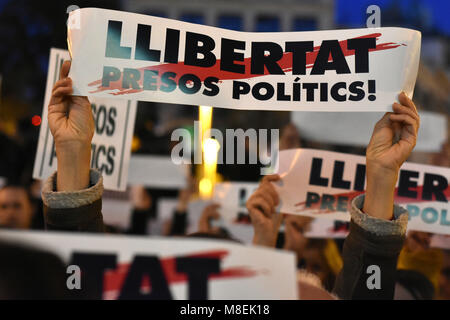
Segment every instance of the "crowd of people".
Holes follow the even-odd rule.
[[[308,239],[305,234],[312,222],[312,218],[275,212],[280,198],[273,184],[281,178],[277,175],[262,176],[258,188],[245,203],[254,233],[252,244],[295,252],[297,259],[300,299],[450,299],[450,252],[430,247],[431,234],[420,232],[407,232],[408,212],[394,203],[394,192],[400,167],[409,157],[416,143],[420,121],[416,106],[403,92],[399,94],[399,103],[393,102],[393,112],[387,112],[374,127],[372,137],[366,149],[367,185],[365,193],[352,200],[349,234],[343,242],[330,239]],[[91,141],[94,133],[91,105],[86,97],[72,96],[72,82],[68,75],[71,63],[66,60],[61,69],[60,79],[56,82],[48,108],[48,123],[55,142],[58,169],[42,186],[42,199],[37,198],[32,188],[7,182],[0,190],[0,227],[14,229],[37,229],[99,233],[117,232],[104,223],[102,212],[103,183],[101,172],[90,168]],[[73,298],[65,289],[64,266],[60,260],[48,253],[0,242],[0,256],[5,257],[0,264],[0,299],[43,298]],[[237,242],[225,228],[215,225],[213,221],[220,218],[219,205],[212,203],[203,210],[196,233],[187,234],[187,207],[195,191],[196,182],[191,178],[185,189],[179,191],[177,205],[170,222],[163,232],[167,236],[210,238]],[[145,222],[155,211],[151,195],[143,188],[138,188],[133,201],[134,209],[128,234],[145,234]],[[301,147],[300,135],[294,125],[290,124],[282,130],[280,149]],[[372,265],[380,266],[382,287],[378,290],[368,289],[366,269]],[[436,164],[448,166],[448,146],[436,159]],[[21,266],[32,261],[36,267],[33,273],[26,273]]]

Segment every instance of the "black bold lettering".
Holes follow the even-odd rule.
[[[322,161],[324,161],[320,158],[313,158],[312,161],[311,171],[310,173],[309,184],[311,185],[324,186],[328,186],[328,179],[326,178],[321,178]]]
[[[245,50],[245,41],[240,41],[224,38],[222,38],[221,45],[221,53],[220,70],[227,71],[235,73],[244,74],[245,72],[245,66],[242,64],[235,64],[234,61],[244,61],[244,53],[234,51],[237,49],[240,50]]]
[[[136,37],[136,41],[135,60],[156,61],[160,61],[161,50],[150,49],[151,36],[151,32],[152,28],[150,25],[138,24],[137,29]]]
[[[203,258],[185,257],[176,258],[176,268],[177,272],[186,273],[188,277],[188,299],[200,300],[204,300],[208,299],[208,279],[211,274],[216,274],[220,273],[220,258]]]
[[[269,74],[285,74],[281,68],[277,63],[283,56],[283,51],[281,47],[277,44],[272,42],[252,42],[251,57],[251,74],[264,74],[265,72],[264,66],[266,67]],[[269,53],[268,55],[264,55],[267,50]]]
[[[321,75],[325,73],[325,70],[335,70],[337,74],[344,74],[351,73],[347,63],[344,55],[338,41],[336,40],[324,40],[321,45],[311,72],[312,75]],[[331,62],[328,61],[331,54]]]
[[[212,51],[215,47],[215,43],[213,39],[206,35],[190,32],[186,32],[186,43],[184,64],[189,65],[201,67],[209,67],[213,66],[216,62],[216,58]],[[202,54],[204,58],[198,58],[198,54]],[[203,43],[200,47],[199,43]]]

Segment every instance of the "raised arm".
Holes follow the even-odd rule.
[[[101,197],[103,189],[101,174],[95,170],[90,170],[91,143],[94,132],[94,122],[90,103],[87,97],[73,96],[72,80],[68,76],[71,61],[65,61],[61,68],[60,77],[54,86],[48,108],[48,122],[55,144],[57,160],[57,171],[44,184],[42,194],[44,205],[44,214],[47,229],[103,232],[103,221],[101,211]]]
[[[246,206],[249,212],[254,231],[253,244],[270,247],[275,247],[279,229],[282,219],[282,214],[276,213],[275,209],[279,202],[279,197],[274,187],[271,182],[281,179],[278,175],[270,175],[263,178],[257,190],[251,195],[246,204]]]
[[[366,151],[367,181],[366,194],[355,198],[352,203],[350,233],[345,241],[343,253],[344,266],[337,279],[334,291],[341,299],[393,299],[394,294],[396,266],[399,254],[403,244],[408,220],[407,211],[394,205],[395,186],[400,168],[412,152],[416,142],[420,119],[414,104],[403,92],[399,97],[400,103],[393,103],[393,112],[386,113],[379,122],[375,125],[372,137]]]

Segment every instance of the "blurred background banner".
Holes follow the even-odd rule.
[[[90,98],[95,122],[95,133],[92,141],[91,156],[91,167],[101,170],[105,188],[111,190],[125,190],[127,185],[128,169],[131,151],[131,142],[133,136],[137,105],[136,101],[120,100],[114,100],[102,98]],[[59,79],[60,67],[65,60],[70,60],[69,51],[52,48],[50,52],[49,68],[47,78],[46,92],[42,111],[40,131],[33,172],[33,178],[43,180],[47,179],[57,168],[57,162],[54,143],[48,124],[48,107],[54,83]]]
[[[280,152],[278,173],[282,179],[275,184],[280,198],[280,206],[279,211],[284,213],[349,221],[350,217],[349,213],[352,198],[364,193],[365,187],[365,157],[319,150],[307,149],[291,149]],[[426,232],[445,234],[450,234],[450,216],[448,212],[448,202],[450,198],[450,188],[448,182],[450,178],[450,168],[417,164],[407,162],[401,166],[394,199],[396,204],[406,207],[409,213],[408,229]]]

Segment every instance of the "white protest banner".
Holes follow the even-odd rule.
[[[365,186],[365,157],[327,151],[308,149],[294,149],[281,151],[279,157],[279,173],[282,178],[280,182],[274,183],[280,196],[279,212],[305,215],[314,217],[318,216],[347,221],[351,218],[348,212],[352,198],[364,192]],[[450,176],[450,168],[409,163],[404,163],[400,171],[395,193],[395,202],[405,207],[409,212],[410,220],[408,224],[408,229],[434,233],[450,234],[450,222],[449,209],[450,189],[448,183]]]
[[[136,101],[116,100],[94,97],[89,97],[92,107],[95,123],[95,133],[92,141],[91,160],[91,167],[99,169],[102,172],[104,187],[111,190],[125,190],[127,183],[128,167],[131,150],[131,142],[133,134],[137,103]],[[40,132],[33,172],[33,178],[44,180],[57,169],[57,163],[54,143],[47,120],[48,106],[51,96],[52,89],[55,82],[59,79],[60,68],[64,60],[70,60],[69,52],[65,50],[51,48],[46,87]]]
[[[213,197],[212,201],[220,205],[219,213],[223,221],[218,224],[226,229],[237,239],[247,243],[251,243],[253,232],[253,227],[251,226],[246,205],[247,200],[258,187],[258,183],[225,182],[215,184]],[[325,218],[316,217],[310,224],[304,235],[309,238],[345,238],[348,233],[348,223],[343,221],[336,221]]]
[[[74,94],[171,103],[211,106],[236,109],[326,111],[388,111],[402,89],[412,97],[418,69],[421,35],[418,31],[400,28],[358,29],[304,32],[256,33],[241,32],[133,13],[93,8],[84,8],[70,12],[71,17],[79,19],[79,25],[68,26],[68,41],[73,63],[70,75],[74,81]]]
[[[89,289],[97,288],[99,293],[98,299],[194,299],[298,299],[295,258],[294,254],[265,248],[244,246],[227,241],[188,238],[176,239],[158,237],[154,238],[132,237],[105,235],[12,231],[0,231],[0,240],[27,244],[34,247],[44,248],[58,255],[66,264],[79,266],[81,273],[81,288]],[[82,276],[92,271],[89,281]],[[92,273],[99,275],[93,277]]]
[[[170,156],[149,155],[133,154],[130,161],[130,168],[128,178],[128,183],[131,185],[143,185],[150,188],[167,189],[180,189],[186,186],[189,167],[183,164],[175,164],[172,160]]]
[[[373,112],[362,115],[356,112],[343,113],[337,112],[322,113],[310,112],[291,112],[291,121],[296,125],[299,130],[301,137],[311,141],[341,145],[366,147],[369,143],[372,132],[366,129],[373,127],[382,117],[384,113]],[[437,152],[441,150],[441,146],[447,140],[447,119],[445,115],[440,113],[424,111],[420,110],[420,126],[415,151],[430,152]]]

